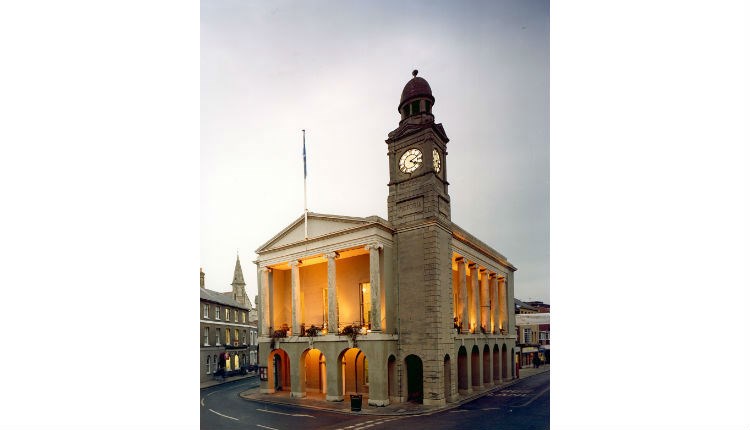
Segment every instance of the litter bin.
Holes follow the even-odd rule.
[[[351,411],[361,411],[363,395],[355,394],[357,395],[350,395],[351,407]]]

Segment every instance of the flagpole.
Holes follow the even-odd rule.
[[[307,203],[306,180],[307,173],[306,166],[306,158],[305,135],[305,129],[302,129],[303,133],[303,154],[304,176],[304,236],[306,241],[308,238],[308,211]]]

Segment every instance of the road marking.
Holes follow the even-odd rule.
[[[209,408],[209,412],[210,411],[216,414],[224,417],[227,418],[239,421],[239,419],[229,416],[222,414],[213,410]]]
[[[275,411],[263,409],[258,408],[257,411],[265,412],[289,416],[300,417],[306,417],[315,418],[315,417],[311,415],[301,414],[292,414]]]
[[[550,389],[548,386],[547,388],[543,390],[538,394],[529,400],[525,403],[520,405],[514,405],[510,407],[524,407],[528,405],[532,402],[538,398]]]
[[[456,413],[465,412],[469,412],[469,410],[453,410],[455,411],[450,411],[450,413]]]
[[[498,410],[501,408],[497,407],[490,407],[486,408],[481,409],[485,411],[490,410]]]
[[[256,425],[256,426],[261,427],[266,429],[275,430],[279,430],[272,427],[268,427],[263,425],[257,424]]]
[[[201,398],[201,401],[200,402],[202,407],[205,407],[204,400],[206,398]]]

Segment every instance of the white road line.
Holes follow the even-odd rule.
[[[453,410],[455,411],[450,411],[450,413],[454,413],[469,412],[469,410]]]
[[[538,394],[525,403],[521,405],[511,406],[514,407],[524,407],[528,405],[532,402],[538,398],[550,389],[548,386],[546,389],[542,391]]]
[[[257,411],[258,411],[277,414],[289,416],[300,417],[306,417],[315,418],[315,417],[311,415],[301,414],[292,414],[275,411],[262,409],[258,408]]]
[[[263,425],[257,424],[256,425],[256,426],[271,430],[279,430],[277,429],[276,429],[272,427],[268,427]]]
[[[209,412],[210,411],[214,413],[223,417],[239,421],[239,419],[235,418],[230,416],[224,415],[209,408]]]
[[[200,400],[201,406],[205,407],[204,400],[206,398],[201,398],[201,402]]]
[[[485,408],[481,409],[486,411],[489,410],[498,410],[501,408],[497,407],[487,407],[489,408]]]

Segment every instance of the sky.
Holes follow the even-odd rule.
[[[229,292],[237,253],[240,258],[249,297],[258,293],[254,251],[304,212],[302,130],[306,128],[308,209],[313,212],[353,216],[378,215],[387,219],[388,165],[385,140],[400,120],[397,108],[402,90],[415,68],[433,89],[435,121],[442,123],[450,140],[446,159],[453,222],[496,249],[518,268],[515,278],[515,298],[550,302],[549,286],[549,4],[544,1],[471,2],[471,8],[460,2],[279,2],[201,1],[200,28],[200,204],[200,259],[208,289]]]

